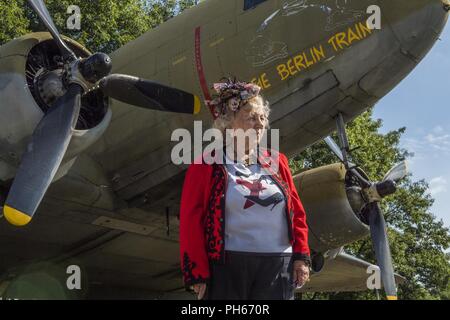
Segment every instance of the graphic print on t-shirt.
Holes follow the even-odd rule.
[[[247,166],[239,162],[234,163],[227,158],[226,166],[228,178],[225,200],[225,250],[271,254],[288,253],[293,251],[288,236],[288,224],[286,220],[286,202],[283,192],[267,171],[258,164]]]
[[[249,179],[246,180],[241,178],[236,179],[236,183],[245,187],[250,190],[250,195],[244,196],[247,199],[244,205],[244,210],[256,204],[266,207],[272,205],[271,210],[279,203],[283,201],[283,197],[280,192],[276,192],[269,196],[263,199],[260,198],[260,192],[267,189],[263,185],[263,181],[267,184],[274,184],[268,177],[263,175],[258,179],[253,180]]]

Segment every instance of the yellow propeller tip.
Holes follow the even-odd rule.
[[[7,221],[13,225],[18,226],[24,226],[28,224],[31,220],[30,216],[17,210],[6,205],[5,205],[3,209],[4,215]]]
[[[387,296],[387,300],[398,300],[397,296]]]
[[[199,97],[195,96],[194,97],[194,108],[193,113],[194,115],[199,113],[201,108],[201,103]]]

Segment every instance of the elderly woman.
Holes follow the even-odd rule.
[[[215,84],[214,88],[218,94],[216,99],[208,103],[214,108],[216,117],[214,127],[220,129],[225,135],[231,131],[233,138],[229,144],[224,146],[224,162],[193,164],[188,168],[183,186],[180,211],[180,243],[181,265],[186,287],[194,290],[200,299],[242,300],[255,299],[283,300],[293,299],[294,286],[301,286],[309,279],[310,254],[308,244],[308,232],[305,213],[294,184],[286,156],[271,149],[255,150],[268,126],[269,106],[259,93],[260,88],[254,84],[227,80],[226,82]],[[253,141],[247,140],[243,148],[244,152],[237,152],[240,148],[236,146],[239,134],[254,129]],[[276,169],[271,165],[276,161]]]

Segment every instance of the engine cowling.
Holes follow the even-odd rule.
[[[365,204],[365,200],[360,192],[360,188],[357,182],[348,173],[343,164],[338,163],[306,171],[294,177],[294,181],[303,204],[307,215],[307,222],[309,229],[309,245],[313,251],[323,253],[329,250],[335,249],[365,237],[369,234],[369,229],[367,225],[362,222],[359,215]]]
[[[50,109],[57,98],[65,93],[61,75],[66,71],[60,61],[60,53],[49,33],[41,32],[30,34],[12,41],[0,47],[0,115],[0,163],[0,181],[7,181],[13,178],[22,156],[30,140],[32,133],[46,112]],[[82,104],[79,117],[68,149],[54,181],[63,176],[70,168],[79,154],[93,144],[104,132],[108,126],[111,119],[111,111],[108,104],[108,99],[99,91],[86,93],[82,98]],[[86,57],[91,54],[88,50],[76,42],[68,38],[63,38],[78,57]]]

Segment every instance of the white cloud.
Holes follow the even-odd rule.
[[[443,133],[439,135],[435,135],[430,133],[424,139],[428,142],[429,146],[432,150],[439,151],[445,154],[450,154],[450,134],[445,134]]]
[[[433,132],[436,134],[442,134],[444,131],[443,127],[439,125],[433,128]]]
[[[436,126],[430,132],[422,134],[422,138],[416,138],[418,137],[404,139],[403,143],[405,148],[409,151],[415,153],[416,156],[420,158],[422,156],[428,157],[432,156],[434,158],[445,156],[450,156],[450,133],[446,132],[442,126]]]
[[[402,147],[403,147],[409,152],[415,153],[414,154],[414,159],[418,160],[427,157],[426,154],[426,149],[427,144],[424,139],[408,138],[404,138],[406,139],[403,139]]]
[[[445,134],[437,135],[433,134],[429,133],[431,134],[426,135],[425,140],[432,144],[438,144],[449,145],[450,143],[450,134]]]
[[[430,188],[429,190],[432,196],[436,196],[437,194],[442,193],[447,191],[447,187],[448,183],[446,179],[444,177],[440,176],[438,177],[436,177],[430,180],[429,184]]]

